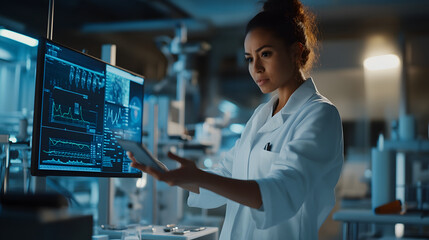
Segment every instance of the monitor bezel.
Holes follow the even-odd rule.
[[[41,106],[43,95],[43,80],[45,63],[46,43],[51,43],[70,50],[77,53],[101,62],[127,72],[133,75],[145,79],[142,75],[137,74],[128,70],[111,64],[102,60],[59,43],[45,38],[39,38],[38,52],[37,57],[36,77],[34,106],[32,139],[31,156],[31,176],[71,176],[94,177],[109,177],[138,178],[142,176],[142,172],[134,173],[125,173],[103,172],[72,171],[48,170],[39,169],[39,154],[41,118]],[[144,96],[144,82],[142,85],[142,96]]]

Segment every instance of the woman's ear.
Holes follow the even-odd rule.
[[[295,60],[300,63],[301,62],[301,58],[305,47],[304,46],[301,42],[296,42],[291,45],[291,47],[292,53]]]
[[[302,59],[302,56],[304,52],[305,48],[305,46],[300,42],[296,42],[291,45],[290,44],[290,49],[291,55],[293,59],[292,60],[295,64],[295,69],[297,72],[298,73],[302,74],[301,70],[304,66]]]

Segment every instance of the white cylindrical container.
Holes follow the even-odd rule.
[[[413,140],[415,139],[416,131],[415,123],[415,119],[413,115],[401,115],[399,118],[399,128],[398,126],[399,132],[399,136],[400,140]]]
[[[395,165],[396,167],[394,156],[391,151],[384,150],[380,150],[377,148],[372,148],[371,156],[372,158],[372,184],[371,188],[372,202],[372,210],[380,206],[395,200],[395,190],[396,186],[395,175]]]

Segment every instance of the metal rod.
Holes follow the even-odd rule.
[[[118,222],[114,220],[116,216],[114,207],[115,193],[115,187],[113,178],[99,178],[99,192],[98,215],[98,225],[114,225]],[[101,51],[101,59],[104,61],[114,65],[116,64],[116,45],[112,44],[103,44]]]
[[[343,240],[348,240],[349,238],[349,222],[343,222]]]
[[[408,63],[410,51],[409,50],[409,45],[407,44],[407,40],[405,34],[406,33],[401,33],[399,37],[399,41],[401,50],[402,58],[402,67],[401,71],[400,88],[400,95],[399,112],[399,116],[405,115],[409,113],[408,98],[408,82],[407,84],[408,76]]]
[[[5,146],[5,170],[3,182],[3,194],[6,194],[8,189],[9,172],[10,160],[10,143],[7,143]]]
[[[159,119],[158,120],[159,114],[159,104],[155,104],[154,106],[153,125],[154,126],[153,135],[152,142],[153,140],[153,151],[154,155],[158,157],[158,129],[159,129],[158,125]],[[159,224],[158,221],[158,216],[159,206],[157,196],[158,196],[157,191],[157,180],[156,182],[154,178],[153,181],[153,185],[152,194],[153,200],[152,198],[153,204],[153,208],[152,223],[155,224]]]
[[[27,154],[26,149],[22,150],[21,151],[22,156],[23,180],[23,188],[25,195],[28,191],[28,180],[27,182],[28,177],[27,160]]]
[[[47,34],[47,39],[52,40],[53,38],[53,28],[54,10],[54,0],[49,0],[48,17]]]

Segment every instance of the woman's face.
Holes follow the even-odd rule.
[[[248,64],[249,71],[252,77],[263,93],[269,93],[279,88],[286,88],[292,84],[294,84],[297,69],[294,55],[292,52],[290,47],[287,47],[284,41],[274,36],[273,32],[260,28],[256,28],[248,33],[244,42],[245,54],[245,58]]]

